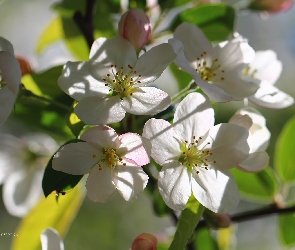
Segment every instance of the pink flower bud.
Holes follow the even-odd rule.
[[[151,24],[149,19],[143,10],[139,9],[132,9],[123,14],[119,22],[119,33],[122,37],[130,42],[135,48],[137,50],[141,49],[147,42],[149,38],[149,36],[151,32]]]
[[[293,0],[253,0],[248,7],[248,9],[262,11],[267,11],[271,13],[273,13],[285,11],[289,10],[292,6],[293,4]]]
[[[154,236],[150,234],[146,233],[142,233],[141,235],[137,236],[132,245],[131,250],[157,250],[156,243],[157,245],[157,238]]]

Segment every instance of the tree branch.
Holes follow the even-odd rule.
[[[81,12],[76,12],[73,17],[74,20],[80,29],[86,40],[89,48],[90,49],[94,41],[94,27],[93,20],[96,7],[96,0],[87,0],[86,5],[85,16],[83,16]]]

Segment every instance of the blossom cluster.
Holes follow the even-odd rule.
[[[76,114],[86,125],[94,125],[81,135],[82,142],[64,145],[53,157],[53,169],[74,175],[89,174],[86,185],[88,197],[96,202],[106,202],[110,195],[117,189],[125,200],[131,200],[145,188],[149,178],[143,169],[150,163],[149,156],[162,168],[157,177],[159,191],[167,205],[178,212],[184,209],[191,194],[204,206],[214,212],[227,213],[236,207],[239,201],[238,188],[229,169],[236,168],[246,172],[257,172],[267,167],[269,159],[266,150],[270,136],[263,116],[253,108],[242,108],[227,123],[215,124],[214,111],[210,102],[227,102],[235,100],[248,100],[259,106],[271,108],[284,108],[293,104],[293,98],[273,86],[281,72],[281,65],[273,51],[254,51],[245,38],[238,34],[226,41],[213,46],[198,27],[189,23],[183,23],[175,29],[174,36],[168,42],[155,46],[143,53],[138,52],[146,44],[150,31],[150,25],[143,25],[137,42],[132,30],[124,27],[130,25],[128,18],[134,19],[138,13],[134,11],[123,16],[118,28],[124,29],[119,35],[109,39],[100,37],[92,44],[89,61],[80,62],[67,62],[58,81],[60,88],[78,102],[74,109]],[[191,75],[192,79],[185,97],[181,100],[171,99],[167,93],[151,85],[172,62]],[[165,110],[172,105],[175,109],[172,123],[162,119],[149,118],[145,123],[142,134],[129,132],[118,135],[111,125],[125,119],[128,129],[128,118],[125,114],[152,116]],[[144,22],[146,18],[138,18]]]
[[[126,201],[134,200],[145,188],[150,178],[156,178],[160,194],[168,207],[176,211],[183,210],[192,195],[206,208],[216,213],[227,213],[236,207],[239,201],[238,188],[230,169],[235,168],[245,172],[256,172],[265,169],[270,161],[266,151],[270,137],[264,116],[253,107],[245,107],[237,111],[227,123],[215,124],[213,102],[248,101],[260,107],[278,109],[289,107],[294,101],[292,97],[274,86],[282,71],[282,65],[273,51],[269,50],[255,52],[246,39],[236,32],[229,40],[213,45],[198,27],[193,24],[185,22],[178,26],[174,32],[173,37],[164,43],[152,47],[146,51],[142,48],[147,44],[152,27],[143,11],[132,10],[122,16],[119,26],[120,35],[110,38],[101,37],[93,42],[88,61],[66,63],[58,80],[59,87],[77,102],[74,111],[78,118],[87,125],[80,136],[80,141],[62,146],[54,155],[52,162],[53,169],[72,175],[88,175],[86,186],[88,198],[96,202],[106,202],[116,189]],[[40,180],[44,170],[38,167],[28,168],[23,165],[33,158],[29,165],[34,165],[37,159],[52,155],[57,146],[54,142],[47,138],[21,139],[3,136],[0,143],[0,154],[12,156],[0,158],[0,183],[4,185],[3,195],[7,209],[14,215],[23,217],[35,203],[40,193],[31,191]],[[21,72],[11,44],[5,38],[0,38],[0,119],[0,123],[4,122],[11,112],[20,86]],[[155,80],[159,78],[171,63],[175,63],[179,69],[186,72],[191,76],[191,80],[184,92],[171,98],[166,92],[152,85]],[[20,198],[20,185],[29,181],[34,184],[27,186],[27,197]],[[161,169],[155,176],[149,176],[146,171],[152,163]],[[170,108],[174,113],[173,119],[162,119],[161,113]],[[133,131],[132,118],[144,121],[141,127]],[[125,130],[121,134],[115,131],[116,123],[125,123]],[[9,167],[9,163],[15,157],[14,168]]]

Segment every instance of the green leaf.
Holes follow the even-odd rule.
[[[211,234],[208,228],[201,228],[203,229],[198,229],[196,233],[196,237],[194,242],[196,247],[196,249],[209,250],[218,250],[217,242],[216,241]]]
[[[192,196],[191,196],[185,208],[180,215],[173,241],[172,242],[169,248],[169,250],[183,250],[187,244],[195,229],[203,213],[204,209],[204,207]]]
[[[225,4],[202,4],[190,9],[184,10],[180,15],[180,20],[178,20],[177,25],[184,21],[192,23],[198,26],[205,34],[210,41],[222,41],[227,40],[228,36],[233,33],[235,16],[235,11],[232,7]]]
[[[160,193],[158,188],[154,188],[153,197],[153,208],[155,213],[159,216],[164,216],[171,212],[171,210],[165,203]]]
[[[289,213],[291,214],[283,214],[279,216],[279,237],[282,243],[289,248],[294,247],[295,245],[295,214],[293,213]]]
[[[74,106],[78,103],[75,103],[68,114],[66,118],[66,121],[68,126],[74,135],[77,137],[79,136],[81,132],[85,125],[85,123],[78,118],[74,111]]]
[[[40,235],[43,230],[49,227],[55,228],[61,235],[63,237],[64,237],[77,213],[80,207],[85,196],[85,192],[80,188],[76,187],[73,191],[60,198],[58,202],[56,202],[55,194],[53,194],[46,198],[42,198],[38,205],[24,218],[19,225],[16,231],[17,237],[13,237],[12,250],[22,250],[26,249],[35,250],[40,250],[41,248]]]
[[[275,168],[279,176],[282,180],[286,182],[290,182],[295,181],[295,173],[294,169],[295,163],[295,142],[294,144],[295,138],[295,116],[294,116],[286,123],[281,132],[278,138],[275,150],[274,160],[275,166]]]
[[[72,175],[59,171],[54,170],[52,167],[52,160],[54,156],[54,154],[49,161],[45,170],[42,182],[42,186],[45,197],[49,196],[54,190],[57,194],[62,193],[62,194],[65,192],[72,189],[76,186],[83,176],[84,175]],[[61,147],[67,144],[80,142],[83,140],[78,139],[74,139],[67,142],[63,145]]]
[[[234,175],[236,181],[240,192],[243,197],[249,199],[254,200],[260,203],[267,203],[273,200],[277,189],[278,188],[277,183],[271,168],[269,168],[257,173],[246,173],[241,171],[237,169],[233,169],[231,170]]]
[[[176,65],[175,63],[171,63],[169,67],[173,75],[177,81],[180,90],[181,90],[188,86],[192,79],[191,75],[184,71],[179,69]]]

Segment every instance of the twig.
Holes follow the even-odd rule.
[[[86,8],[85,15],[84,17],[81,12],[76,12],[74,15],[74,20],[80,29],[86,40],[89,48],[90,49],[94,41],[94,27],[93,20],[96,7],[96,0],[87,0],[86,4]]]

